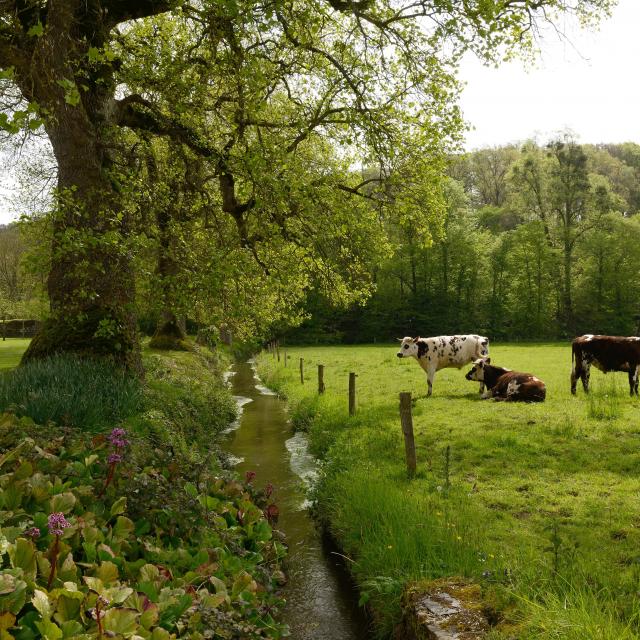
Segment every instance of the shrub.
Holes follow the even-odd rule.
[[[139,411],[142,405],[142,390],[140,382],[135,378],[123,372],[107,361],[84,359],[71,355],[57,355],[46,359],[30,361],[23,366],[0,375],[0,411],[10,409],[20,416],[29,416],[37,423],[44,424],[50,421],[88,431],[95,431],[112,425]]]
[[[281,562],[286,549],[275,537],[264,513],[267,503],[249,484],[225,480],[203,471],[195,483],[187,482],[180,468],[139,467],[129,457],[127,434],[121,429],[114,429],[109,437],[97,436],[90,440],[82,434],[54,429],[46,434],[29,420],[6,414],[0,417],[0,525],[3,553],[0,559],[0,636],[17,640],[109,637],[169,640],[178,636],[196,639],[215,638],[277,639],[287,632],[271,615],[280,607]],[[148,510],[145,518],[135,518],[123,489],[134,483],[141,488],[163,477],[174,508],[171,512]],[[188,530],[179,531],[185,513],[197,514]],[[158,497],[151,493],[147,501],[153,506]]]

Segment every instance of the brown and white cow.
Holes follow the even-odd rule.
[[[587,334],[574,339],[572,343],[572,358],[571,393],[575,395],[577,380],[581,378],[584,390],[588,394],[589,388],[590,368],[591,364],[605,373],[611,371],[619,371],[628,372],[630,389],[630,394],[638,394],[640,367],[640,337],[625,337]]]
[[[491,365],[490,358],[480,358],[473,363],[473,367],[465,376],[467,380],[484,382],[487,389],[481,398],[486,399],[492,398],[499,401],[543,402],[546,396],[546,387],[544,382],[532,374],[514,371],[504,368]]]
[[[428,388],[428,395],[431,396],[433,383],[436,371],[446,368],[454,367],[459,369],[468,363],[480,357],[488,355],[489,342],[488,338],[477,335],[455,335],[424,338],[405,337],[401,341],[400,349],[397,354],[397,358],[414,357],[427,374]],[[484,391],[484,386],[481,382],[480,392]]]

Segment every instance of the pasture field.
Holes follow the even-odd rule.
[[[12,368],[18,365],[23,353],[27,348],[30,342],[30,339],[17,338],[8,338],[3,341],[0,338],[0,370],[5,369]]]
[[[348,557],[363,597],[371,605],[380,638],[389,636],[400,614],[400,594],[406,581],[464,575],[479,581],[495,624],[491,639],[521,638],[619,640],[640,636],[640,401],[629,397],[627,374],[604,374],[592,368],[590,396],[570,394],[571,344],[491,344],[492,364],[537,374],[547,384],[547,400],[542,405],[480,401],[477,383],[464,380],[468,367],[437,372],[432,397],[426,398],[426,376],[413,359],[396,359],[397,345],[288,348],[288,367],[264,351],[258,358],[259,372],[267,384],[288,398],[294,425],[308,430],[313,452],[324,461],[322,479],[317,490],[318,510]],[[412,391],[418,473],[412,481],[407,478],[398,409],[398,393]],[[357,372],[357,415],[348,417],[347,391],[349,371]],[[316,365],[325,364],[325,394],[317,396]],[[306,383],[300,384],[298,362],[304,357]]]

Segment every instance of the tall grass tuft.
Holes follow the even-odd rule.
[[[614,377],[612,380],[608,387],[602,387],[591,391],[588,398],[587,414],[589,418],[600,420],[614,420],[620,417],[622,409]]]
[[[105,361],[83,359],[70,355],[57,355],[46,359],[33,361],[0,375],[0,411],[13,410],[18,416],[30,416],[36,423],[43,424],[49,421],[87,431],[95,431],[111,426],[140,410],[143,400],[141,383],[135,378],[126,374]]]

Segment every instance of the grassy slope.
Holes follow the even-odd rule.
[[[405,579],[463,574],[479,578],[504,619],[496,638],[634,638],[633,625],[640,574],[640,504],[640,402],[627,396],[627,375],[592,372],[592,396],[569,394],[570,348],[567,344],[535,345],[491,345],[492,363],[534,373],[547,382],[547,402],[538,406],[479,401],[476,384],[464,380],[464,371],[444,370],[436,375],[433,398],[426,399],[426,376],[413,360],[397,360],[394,345],[378,346],[290,349],[291,364],[287,369],[265,354],[259,360],[262,376],[290,399],[294,418],[301,424],[310,423],[314,452],[327,460],[327,475],[320,489],[321,509],[346,552],[355,559],[354,572],[378,612],[381,634],[388,633],[399,613],[398,596]],[[399,391],[411,391],[415,401],[414,420],[419,473],[412,483],[406,480],[397,405]],[[348,418],[346,390],[349,370],[358,373],[358,416]],[[324,363],[327,394],[316,399],[315,367]],[[299,356],[305,359],[306,383],[300,386],[297,364]]]
[[[17,366],[23,353],[26,349],[31,339],[8,338],[4,341],[0,340],[0,370],[11,368]]]

